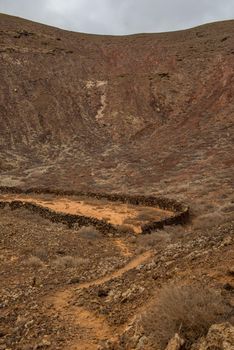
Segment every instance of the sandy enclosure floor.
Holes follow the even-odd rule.
[[[10,201],[15,200],[25,201],[35,203],[53,210],[59,212],[81,215],[92,217],[99,219],[103,219],[112,224],[117,226],[120,225],[125,225],[130,228],[136,233],[141,233],[141,225],[145,224],[150,221],[156,221],[173,215],[173,212],[158,208],[143,206],[136,206],[119,202],[113,202],[103,199],[98,200],[94,198],[80,197],[58,197],[46,195],[47,196],[39,195],[1,195],[0,200]]]

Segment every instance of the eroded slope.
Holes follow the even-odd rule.
[[[123,37],[99,36],[68,32],[1,14],[0,58],[1,62],[0,147],[1,185],[42,186],[66,189],[98,189],[109,191],[156,193],[168,194],[191,201],[212,202],[217,208],[230,200],[232,154],[233,88],[233,21],[215,23],[180,32],[159,34],[142,34]]]

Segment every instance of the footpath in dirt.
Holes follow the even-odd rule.
[[[108,275],[93,281],[83,283],[75,287],[69,287],[58,292],[46,298],[46,302],[53,306],[53,311],[57,312],[60,318],[72,327],[78,326],[82,329],[82,333],[68,345],[65,349],[74,350],[82,349],[87,350],[94,350],[98,349],[98,343],[99,343],[108,339],[114,340],[113,335],[114,333],[116,338],[124,330],[124,324],[116,328],[110,327],[103,315],[97,315],[82,307],[74,305],[69,303],[73,298],[77,292],[77,290],[89,288],[89,287],[101,285],[113,279],[121,277],[125,273],[135,268],[146,261],[151,257],[152,253],[151,251],[147,251],[133,258],[128,264]]]

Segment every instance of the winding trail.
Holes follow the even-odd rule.
[[[122,255],[126,257],[131,257],[132,255],[132,254],[129,249],[125,243],[122,239],[115,239],[114,242],[115,244],[119,249]]]
[[[53,305],[53,310],[58,313],[60,318],[72,327],[78,326],[83,332],[79,332],[79,337],[74,335],[74,337],[64,349],[65,350],[97,350],[100,342],[110,339],[115,340],[118,335],[123,332],[124,326],[114,327],[109,326],[104,316],[98,315],[82,307],[69,303],[76,295],[78,290],[85,289],[94,286],[98,286],[112,280],[123,276],[127,272],[135,268],[149,259],[152,255],[152,251],[147,251],[135,257],[127,264],[123,267],[105,276],[89,282],[82,283],[77,286],[70,286],[46,298],[46,302]]]
[[[38,194],[34,192],[30,194],[18,193],[10,193],[0,194],[0,199],[4,202],[12,202],[12,209],[17,208],[17,204],[13,201],[19,202],[19,207],[33,208],[33,211],[39,208],[39,213],[52,213],[52,219],[62,216],[62,221],[66,216],[70,221],[75,216],[79,219],[89,220],[95,226],[103,221],[106,229],[106,224],[108,230],[113,227],[129,226],[132,232],[136,234],[150,232],[157,227],[161,228],[163,225],[176,224],[186,221],[189,208],[179,203],[165,199],[158,199],[153,197],[149,197],[149,201],[145,200],[146,197],[133,197],[132,202],[125,202],[125,198],[120,195],[115,195],[112,200],[111,196],[104,195],[99,198],[78,195],[69,197],[64,196],[54,197],[50,194]],[[148,251],[134,257],[128,245],[128,240],[114,235],[111,240],[122,256],[132,259],[123,267],[95,280],[73,285],[68,285],[62,289],[51,293],[44,299],[44,303],[47,310],[47,315],[58,321],[67,331],[67,339],[65,335],[63,350],[96,350],[100,349],[100,344],[108,340],[113,342],[118,341],[118,337],[123,334],[129,324],[117,325],[110,325],[104,315],[89,310],[84,307],[83,303],[79,303],[79,291],[102,285],[112,280],[123,277],[125,273],[137,267],[148,260],[152,256],[152,252]],[[111,315],[111,304],[108,304],[107,312]]]

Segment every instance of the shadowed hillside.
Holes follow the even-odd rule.
[[[222,203],[222,196],[230,192],[231,140],[231,129],[234,113],[234,85],[233,81],[234,63],[234,21],[228,21],[206,25],[188,30],[171,33],[134,35],[122,37],[90,35],[70,32],[5,15],[0,15],[0,72],[1,76],[0,95],[0,153],[1,185],[49,187],[68,189],[87,189],[169,194],[189,199],[204,196],[215,198],[215,204]]]

